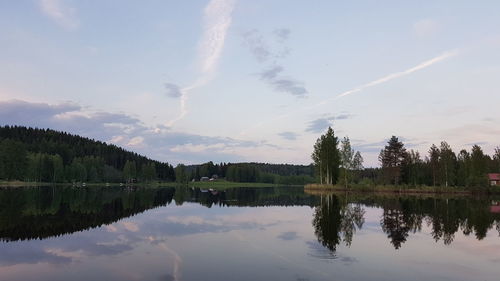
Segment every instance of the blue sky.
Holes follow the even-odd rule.
[[[198,163],[208,161],[248,161],[309,164],[313,142],[331,124],[339,137],[349,136],[355,148],[361,151],[367,166],[376,166],[378,152],[392,135],[400,136],[409,148],[425,153],[431,145],[446,139],[456,151],[479,143],[490,155],[500,143],[500,83],[500,1],[247,1],[240,0],[182,1],[92,1],[48,0],[12,1],[0,0],[0,123],[54,128],[113,143],[156,159],[174,163]]]

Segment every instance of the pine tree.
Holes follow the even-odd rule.
[[[436,186],[439,168],[439,162],[440,152],[439,148],[435,145],[433,144],[430,149],[429,152],[429,159],[431,167],[432,175],[432,182],[433,186]]]
[[[403,143],[395,136],[392,136],[385,148],[380,152],[379,157],[379,161],[381,162],[382,168],[384,174],[389,180],[396,185],[400,184],[402,165],[406,155],[406,150]]]

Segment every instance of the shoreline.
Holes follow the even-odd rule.
[[[224,181],[220,181],[194,182],[183,183],[171,182],[160,182],[138,183],[131,184],[109,183],[85,183],[85,186],[80,183],[75,185],[72,183],[57,183],[35,182],[11,181],[4,181],[0,182],[0,189],[11,188],[24,188],[41,187],[52,186],[69,187],[142,187],[146,188],[179,187],[210,188],[221,190],[233,188],[242,188],[251,187],[255,188],[276,187],[284,186],[289,187],[299,187],[304,185],[288,185],[264,183],[252,183],[242,182],[244,183]]]
[[[467,195],[490,194],[500,194],[500,188],[492,188],[488,187],[480,188],[468,189],[461,187],[432,187],[428,186],[417,188],[400,187],[396,186],[375,186],[371,187],[361,186],[354,186],[350,188],[346,188],[343,186],[330,185],[312,184],[304,185],[304,190],[307,191],[334,192],[344,192],[367,193],[376,193],[399,194],[432,194]]]

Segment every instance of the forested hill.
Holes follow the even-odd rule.
[[[175,181],[175,175],[174,168],[170,164],[150,159],[111,144],[83,137],[49,129],[30,128],[19,126],[2,126],[0,130],[0,179],[9,180],[20,180],[44,182],[120,182],[124,180],[142,180],[147,181],[157,179],[165,181]]]

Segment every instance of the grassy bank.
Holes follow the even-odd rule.
[[[51,185],[48,183],[41,183],[33,182],[15,181],[0,181],[0,187],[27,187],[42,186],[46,186]]]
[[[346,187],[342,185],[309,184],[304,187],[307,191],[343,191],[366,192],[391,193],[416,194],[420,193],[435,194],[465,194],[488,193],[500,194],[500,187],[484,187],[478,188],[476,187],[472,188],[462,187],[418,186],[407,186],[403,185],[399,186],[389,185],[353,185]]]

